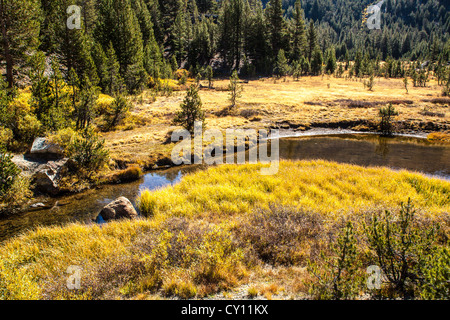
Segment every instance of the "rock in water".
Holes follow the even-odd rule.
[[[137,217],[138,215],[135,209],[130,201],[122,196],[107,205],[103,208],[99,214],[105,221],[117,219],[126,218],[132,219]]]

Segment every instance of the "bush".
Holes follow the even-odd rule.
[[[72,160],[73,167],[76,171],[85,173],[89,176],[106,164],[109,159],[109,151],[104,147],[105,141],[99,139],[98,135],[94,132],[92,128],[88,128],[79,136],[78,134],[68,148],[68,153]]]
[[[5,151],[0,149],[0,197],[4,197],[13,184],[20,172],[20,170],[12,161],[13,156]]]
[[[180,106],[181,110],[177,113],[175,118],[173,121],[174,125],[181,125],[193,135],[195,121],[205,121],[205,114],[202,108],[202,103],[200,98],[198,94],[198,89],[196,85],[192,85],[188,90],[185,98],[183,102]]]
[[[111,104],[109,109],[107,109],[105,116],[106,124],[106,128],[107,130],[111,130],[123,120],[126,114],[130,109],[130,104],[128,100],[124,96],[120,95],[119,96],[118,95],[112,104]]]
[[[0,149],[3,148],[5,148],[6,149],[8,145],[9,145],[13,138],[13,134],[11,130],[0,126]]]
[[[394,296],[397,294],[405,298],[414,297],[417,286],[423,278],[423,269],[422,271],[423,260],[431,252],[433,244],[435,240],[436,227],[432,226],[427,228],[418,225],[415,219],[415,210],[409,198],[407,204],[401,204],[401,209],[399,213],[393,215],[390,211],[386,210],[380,218],[374,215],[365,228],[365,232],[367,237],[372,259],[374,263],[378,264],[383,272],[388,284],[387,292],[389,296]]]
[[[48,138],[51,142],[59,145],[65,150],[66,156],[70,156],[70,151],[73,144],[76,138],[80,138],[80,133],[70,127],[67,128],[61,129],[57,131],[57,132],[53,134],[48,136]]]
[[[185,298],[192,297],[196,293],[203,296],[228,288],[236,284],[238,278],[243,276],[242,264],[243,260],[243,255],[230,233],[217,226],[207,226],[197,223],[191,223],[187,219],[168,219],[162,226],[158,235],[151,235],[151,240],[147,238],[141,239],[141,245],[137,248],[141,252],[149,252],[143,259],[148,274],[152,275],[162,273],[169,276],[163,278],[162,283],[163,289],[167,295],[175,295]],[[176,278],[183,279],[183,282],[176,280]]]
[[[8,103],[7,110],[1,111],[5,114],[2,115],[2,126],[10,130],[13,134],[15,140],[14,147],[21,149],[26,147],[30,143],[41,133],[42,126],[41,123],[33,112],[33,109],[30,103],[31,95],[28,91],[24,90]]]
[[[132,166],[128,168],[123,170],[122,170],[115,174],[112,178],[113,181],[120,182],[129,182],[137,180],[143,175],[143,173],[142,169],[138,166]]]
[[[450,249],[447,247],[436,247],[424,260],[424,283],[421,285],[420,296],[425,299],[443,299],[448,300],[450,296]]]
[[[372,75],[370,75],[369,79],[366,81],[364,81],[364,87],[368,89],[369,91],[373,91],[374,81],[374,76]]]
[[[242,241],[248,241],[259,258],[265,262],[277,265],[292,265],[301,263],[306,261],[306,258],[310,255],[308,243],[321,233],[320,215],[299,211],[294,209],[283,207],[271,207],[270,210],[259,211],[253,214],[249,220],[240,227],[240,234]]]
[[[9,189],[0,200],[7,206],[5,211],[8,213],[12,213],[17,209],[21,209],[27,202],[32,196],[32,193],[30,189],[31,182],[31,178],[27,176],[18,175],[14,180],[10,188]]]
[[[12,156],[0,148],[0,212],[12,213],[17,208],[21,206],[31,197],[30,184],[30,178],[20,175],[20,170],[12,161]]]
[[[353,229],[353,224],[349,221],[343,230],[342,230],[335,243],[330,243],[332,255],[328,257],[322,250],[321,255],[323,260],[322,264],[309,261],[308,266],[308,271],[314,275],[319,280],[315,283],[311,283],[310,293],[317,299],[346,299],[355,297],[358,293],[362,282],[362,277],[358,272],[360,263],[357,259],[358,255],[357,250],[357,243]]]
[[[398,113],[393,106],[391,102],[385,107],[381,107],[379,113],[379,117],[381,118],[380,127],[380,128],[382,135],[387,136],[391,136],[393,133],[393,128],[392,119],[393,117],[398,115]]]
[[[99,115],[102,115],[107,113],[111,108],[115,100],[114,98],[108,95],[104,94],[99,94],[97,101],[97,111]]]

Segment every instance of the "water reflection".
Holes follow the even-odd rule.
[[[1,241],[21,232],[38,226],[59,225],[63,225],[72,222],[92,223],[93,221],[101,223],[102,219],[97,217],[100,210],[107,204],[121,196],[128,198],[136,206],[136,198],[143,189],[148,189],[152,190],[175,184],[180,181],[183,175],[201,169],[201,166],[186,166],[167,169],[146,174],[144,177],[134,182],[123,184],[101,186],[92,190],[87,191],[80,194],[62,197],[55,199],[50,199],[49,203],[45,203],[46,207],[33,209],[27,212],[19,213],[12,216],[0,218],[0,241]]]
[[[385,166],[394,169],[404,169],[421,172],[429,175],[438,176],[445,179],[450,179],[450,146],[433,144],[424,139],[400,137],[390,138],[381,137],[374,135],[337,135],[333,136],[328,136],[280,139],[280,158],[285,159],[306,160],[317,159],[321,159],[364,166]]]

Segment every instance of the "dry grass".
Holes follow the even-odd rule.
[[[154,192],[144,191],[139,198],[141,213],[156,216],[182,216],[189,217],[208,216],[215,220],[248,213],[256,208],[269,209],[270,203],[322,213],[332,218],[351,212],[356,214],[372,207],[397,207],[400,201],[405,201],[410,197],[417,206],[425,208],[431,214],[450,211],[450,183],[436,179],[429,179],[421,175],[402,170],[398,172],[382,167],[365,168],[347,164],[340,164],[319,160],[317,161],[281,161],[278,173],[270,176],[260,176],[260,170],[265,164],[245,165],[223,165],[185,176],[179,184]]]
[[[450,143],[450,131],[446,132],[436,132],[430,133],[427,137],[428,140],[435,141],[439,142]]]
[[[205,110],[207,127],[223,130],[227,128],[256,128],[260,129],[283,126],[293,128],[306,129],[312,126],[335,127],[345,127],[357,129],[376,130],[379,107],[392,102],[399,112],[398,120],[400,130],[408,129],[428,131],[441,131],[449,128],[449,119],[448,104],[443,103],[440,97],[441,89],[433,79],[426,88],[411,87],[406,95],[402,79],[394,79],[376,78],[373,92],[364,90],[363,83],[355,79],[325,77],[303,77],[297,82],[290,78],[286,81],[275,81],[269,78],[251,81],[243,84],[244,91],[235,108],[230,111],[227,88],[229,80],[215,80],[215,90],[201,89],[199,93]],[[185,95],[185,91],[177,91],[169,96],[153,96],[150,91],[145,91],[140,97],[135,99],[133,110],[119,130],[103,134],[111,153],[112,158],[119,164],[139,163],[145,167],[152,167],[157,161],[168,157],[171,149],[170,145],[162,146],[169,132],[175,128],[171,123]]]
[[[254,291],[244,290],[243,295],[271,299],[307,296],[305,258],[314,258],[325,240],[333,238],[345,219],[359,221],[379,210],[393,207],[410,197],[418,209],[421,218],[439,222],[448,238],[450,202],[450,183],[404,171],[397,172],[382,168],[365,168],[322,161],[282,161],[278,175],[261,177],[258,172],[262,165],[225,165],[188,175],[176,186],[142,194],[141,209],[153,211],[154,218],[118,221],[102,225],[87,225],[77,224],[40,228],[4,242],[0,248],[0,298],[13,299],[88,299],[201,298],[229,293],[234,296],[234,292],[243,286],[254,286]],[[82,270],[82,288],[78,290],[67,290],[67,268],[72,265],[80,266]]]

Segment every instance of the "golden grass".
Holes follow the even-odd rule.
[[[340,164],[319,160],[317,161],[281,161],[278,174],[263,177],[259,172],[263,164],[247,165],[225,165],[212,168],[186,176],[179,184],[155,192],[144,191],[138,200],[141,212],[153,216],[182,216],[186,217],[209,216],[216,218],[225,218],[237,214],[246,214],[257,208],[269,208],[270,203],[315,211],[333,218],[348,213],[358,213],[372,207],[395,207],[409,198],[419,207],[425,208],[430,214],[450,211],[450,183],[436,179],[430,179],[418,174],[405,171],[396,172],[386,168],[367,168],[346,164]]]
[[[227,111],[230,105],[227,88],[229,80],[214,80],[214,89],[201,89],[199,93],[206,116],[206,124],[208,128],[216,128],[222,130],[229,128],[254,128],[263,129],[285,123],[301,128],[308,128],[311,124],[325,126],[331,123],[355,122],[354,129],[361,129],[361,122],[367,121],[375,126],[378,121],[379,107],[388,102],[394,102],[396,108],[399,112],[397,119],[415,130],[423,130],[429,122],[447,129],[450,115],[447,104],[433,103],[433,98],[440,97],[441,89],[433,78],[427,87],[411,87],[408,94],[405,92],[402,79],[394,79],[376,78],[373,92],[365,90],[363,83],[358,80],[320,76],[315,77],[303,77],[298,82],[289,77],[286,81],[269,78],[250,81],[244,84],[242,96],[233,110]],[[176,91],[171,95],[146,98],[151,95],[151,91],[145,91],[135,102],[134,108],[123,127],[124,131],[117,131],[103,134],[107,145],[111,150],[111,156],[114,160],[130,163],[154,163],[160,157],[167,157],[170,153],[169,149],[161,147],[169,131],[174,129],[171,123],[185,95],[185,91]],[[352,105],[369,104],[363,107],[348,107]],[[207,81],[202,81],[203,85],[207,86]],[[426,108],[429,112],[423,113]]]
[[[443,142],[446,143],[450,143],[450,132],[446,133],[447,132],[432,132],[434,133],[430,133],[427,137],[428,140],[433,141]]]
[[[223,165],[189,175],[175,186],[152,192],[144,191],[140,199],[141,209],[153,214],[151,219],[124,220],[101,225],[72,224],[61,227],[40,227],[2,243],[0,247],[0,299],[43,299],[151,298],[176,296],[182,298],[203,297],[229,290],[249,282],[249,271],[258,270],[259,263],[251,244],[240,239],[243,229],[258,208],[267,208],[272,204],[297,208],[302,212],[313,211],[322,214],[324,219],[316,220],[328,227],[333,226],[340,217],[355,218],[373,208],[398,207],[399,202],[411,199],[422,215],[438,221],[445,218],[450,210],[450,183],[405,171],[396,172],[385,168],[366,168],[323,161],[281,161],[278,174],[271,176],[260,176],[259,169],[264,165]],[[297,271],[280,267],[285,272],[277,277],[277,282],[258,286],[265,298],[270,299],[275,295],[304,294],[305,289],[299,279],[304,276],[304,270]],[[82,266],[82,290],[68,290],[65,286],[68,275],[65,270],[72,265]],[[298,249],[306,254],[312,244]],[[442,224],[448,229],[448,221]],[[282,288],[289,289],[286,294]]]

